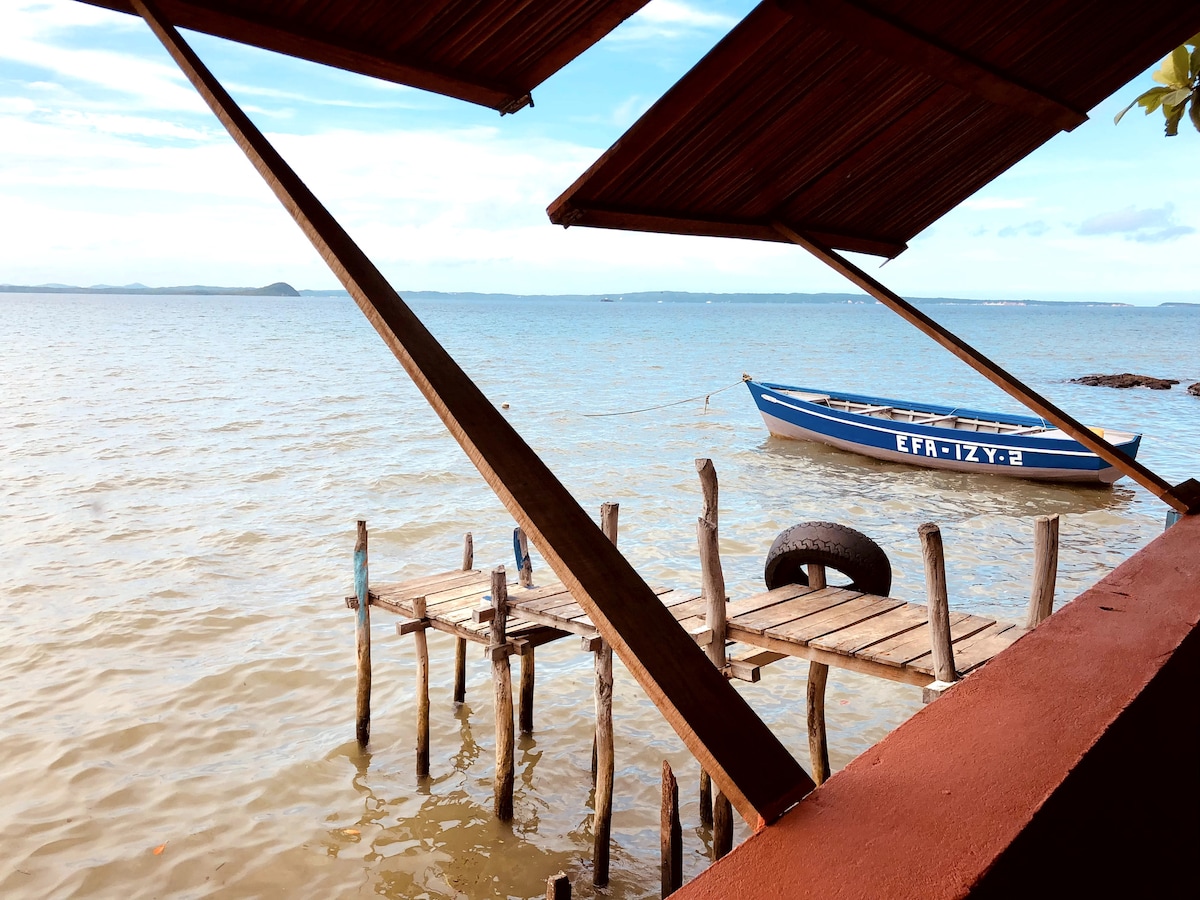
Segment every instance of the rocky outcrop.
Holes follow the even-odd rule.
[[[1187,390],[1189,394],[1195,396],[1200,397],[1200,382],[1198,382],[1190,385]]]
[[[1074,383],[1095,386],[1104,386],[1118,388],[1145,387],[1155,390],[1166,390],[1180,382],[1174,379],[1163,379],[1150,376],[1127,373],[1109,375],[1097,374],[1085,376],[1070,380]]]

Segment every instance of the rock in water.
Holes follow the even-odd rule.
[[[1200,381],[1189,386],[1187,390],[1189,394],[1195,396],[1200,397]]]
[[[1178,384],[1179,380],[1157,378],[1150,376],[1127,373],[1109,375],[1097,374],[1084,376],[1070,381],[1074,383],[1095,386],[1105,386],[1117,388],[1145,387],[1155,390],[1168,390],[1173,385]]]

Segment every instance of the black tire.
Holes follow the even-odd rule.
[[[890,591],[892,576],[891,565],[884,551],[872,540],[862,533],[843,525],[827,522],[806,522],[792,526],[779,534],[767,554],[764,575],[767,588],[772,589],[791,584],[808,585],[806,566],[811,563],[819,563],[851,579],[846,588],[886,597]]]

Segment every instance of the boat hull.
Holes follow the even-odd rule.
[[[1068,483],[1110,484],[1121,477],[1121,472],[1064,434],[1057,438],[967,431],[884,419],[832,409],[780,391],[810,392],[806,389],[747,382],[768,430],[777,437],[814,441],[877,459],[937,469]],[[1028,417],[1002,415],[852,395],[841,395],[841,399],[895,406],[930,414],[987,416],[1003,425],[1037,427],[1041,420]],[[1137,453],[1141,435],[1127,435],[1128,439],[1114,444],[1132,458]]]

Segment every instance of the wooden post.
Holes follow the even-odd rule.
[[[430,732],[429,711],[429,661],[426,631],[423,627],[413,633],[416,650],[417,666],[417,722],[416,745],[416,773],[418,778],[427,778],[430,773],[430,762],[429,739]],[[426,618],[426,601],[424,597],[413,599],[413,615],[418,620]]]
[[[1034,628],[1052,614],[1058,561],[1059,515],[1038,516],[1035,523],[1034,575],[1027,624],[1028,629]]]
[[[939,527],[931,522],[920,525],[918,531],[921,540],[927,588],[928,613],[934,676],[940,682],[949,683],[957,680],[954,663],[950,630],[947,589],[944,565],[943,545]]]
[[[725,654],[726,620],[724,580],[719,557],[718,523],[719,507],[719,485],[712,459],[702,458],[695,461],[701,484],[703,501],[702,515],[697,524],[697,534],[702,576],[702,593],[707,601],[705,625],[713,631],[713,637],[705,651],[715,666],[723,669],[727,662]],[[702,768],[699,793],[700,821],[703,826],[713,826],[713,798],[710,774]]]
[[[356,736],[359,748],[365,748],[369,742],[371,713],[370,707],[372,676],[369,597],[368,556],[368,539],[366,521],[358,520],[354,554],[354,564],[355,592],[357,600],[356,621]]]
[[[682,886],[682,836],[679,809],[678,784],[668,761],[664,760],[662,764],[662,778],[660,820],[661,880],[661,894],[664,899]]]
[[[813,782],[747,702],[712,665],[641,576],[609,542],[563,484],[430,332],[377,268],[235,102],[152,0],[130,0],[130,5],[145,21],[336,275],[463,450],[550,566],[691,752],[713,776],[746,821],[756,827],[773,822],[814,787]]]
[[[614,741],[612,716],[613,660],[612,649],[605,641],[595,653],[595,694],[597,766],[594,813],[594,853],[593,884],[598,887],[607,886],[609,879],[609,868],[613,783],[615,771]]]
[[[515,527],[513,535],[514,554],[518,572],[518,580],[521,587],[528,588],[533,586],[531,562],[528,547],[528,541],[524,531],[519,527]]]
[[[829,668],[827,664],[810,660],[807,685],[807,729],[813,780],[818,786],[828,779],[830,772],[824,704]],[[814,563],[807,566],[809,586],[814,589],[822,589],[828,586],[825,565]]]
[[[568,876],[561,872],[549,877],[547,884],[546,900],[571,900],[572,890]]]
[[[507,583],[504,566],[499,566],[491,573],[491,588],[494,613],[490,633],[490,650],[494,688],[496,751],[496,766],[494,778],[494,813],[502,821],[507,822],[513,819],[514,762],[514,733],[511,676],[507,648],[506,626],[507,608]]]
[[[824,708],[825,692],[829,669],[828,665],[810,660],[807,685],[807,726],[812,776],[817,786],[827,780],[831,772],[828,750]]]
[[[534,647],[526,646],[520,657],[520,677],[518,717],[521,734],[531,734],[534,730],[534,694],[535,672],[535,654]]]
[[[455,659],[453,701],[460,704],[465,701],[466,674],[466,639],[461,637],[455,637]],[[464,536],[463,544],[462,571],[469,571],[473,569],[473,536],[471,532],[467,532]]]
[[[731,803],[721,791],[717,791],[714,797],[713,812],[713,847],[714,861],[720,859],[731,851],[733,839],[733,820]]]

